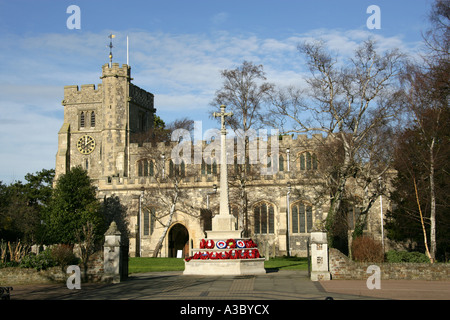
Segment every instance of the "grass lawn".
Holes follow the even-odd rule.
[[[266,270],[270,270],[274,271],[281,270],[308,270],[308,261],[306,257],[276,257],[274,258],[270,258],[270,260],[269,261],[265,261],[264,266]]]
[[[184,259],[178,258],[158,258],[136,257],[129,257],[129,273],[155,272],[168,271],[184,271]]]
[[[157,272],[166,271],[184,271],[184,259],[176,258],[145,258],[129,257],[129,273]],[[279,270],[308,270],[307,262],[307,258],[289,257],[275,257],[277,258],[272,258],[264,263],[266,270],[276,271]]]

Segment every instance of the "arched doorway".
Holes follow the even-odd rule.
[[[177,257],[178,250],[182,250],[182,258],[189,256],[189,234],[187,229],[181,224],[177,223],[170,229],[169,234],[169,257]]]

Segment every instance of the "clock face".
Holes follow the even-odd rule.
[[[95,139],[88,135],[84,135],[78,140],[77,144],[77,148],[80,153],[84,154],[88,154],[92,153],[95,148]]]

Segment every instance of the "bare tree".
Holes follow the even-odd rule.
[[[286,88],[277,90],[272,100],[272,124],[283,128],[284,132],[309,133],[323,133],[326,137],[325,141],[333,141],[338,148],[333,150],[339,153],[331,171],[327,171],[324,179],[328,180],[328,192],[330,192],[330,208],[327,216],[326,227],[330,231],[346,193],[351,193],[348,183],[351,178],[358,178],[366,190],[372,190],[371,194],[366,191],[365,212],[369,209],[379,191],[377,178],[384,175],[388,168],[388,153],[383,151],[390,142],[386,139],[387,129],[399,111],[397,80],[403,64],[403,55],[397,50],[391,50],[378,54],[375,42],[369,39],[361,44],[350,61],[341,61],[327,50],[323,42],[304,43],[299,45],[298,49],[305,56],[312,76],[306,80],[308,85],[307,89]]]
[[[430,260],[434,261],[436,253],[436,212],[437,200],[436,171],[448,175],[442,164],[448,161],[448,141],[445,137],[445,128],[448,124],[450,57],[450,5],[448,1],[436,0],[433,5],[429,17],[431,26],[424,36],[426,54],[419,63],[411,62],[403,76],[405,91],[405,99],[411,122],[409,126],[411,130],[420,132],[415,138],[420,147],[415,156],[420,157],[421,169],[409,170],[411,178],[416,184],[416,179],[423,179],[429,182],[427,187],[422,193],[429,193],[430,233],[430,248],[429,252]],[[406,163],[412,161],[410,157],[404,155]],[[416,186],[416,196],[419,204],[419,194]],[[399,147],[404,141],[399,141]],[[425,178],[419,177],[425,174]],[[440,205],[445,206],[441,201]],[[425,244],[427,243],[425,234]]]
[[[95,233],[95,229],[92,223],[88,221],[80,230],[78,230],[75,236],[79,245],[81,256],[81,262],[84,268],[84,278],[86,282],[87,280],[88,266],[89,260],[91,256],[95,251],[95,244],[97,235]]]
[[[251,151],[256,152],[256,150],[249,150],[255,146],[248,141],[252,138],[256,138],[256,130],[260,128],[262,123],[261,118],[262,115],[274,86],[273,84],[266,82],[266,77],[262,65],[256,65],[251,62],[244,61],[241,66],[230,70],[224,70],[220,73],[223,80],[223,85],[216,93],[214,99],[211,103],[213,111],[217,111],[220,105],[226,105],[228,111],[233,112],[233,117],[227,117],[226,121],[235,133],[238,142],[238,146],[234,161],[230,174],[234,178],[230,183],[236,188],[232,188],[240,200],[240,211],[239,215],[244,222],[244,233],[248,235],[247,199],[246,184],[257,174],[255,166],[250,165],[250,155]]]
[[[155,148],[155,141],[148,143],[144,143],[141,149],[141,155],[143,158],[140,170],[142,170],[142,175],[150,177],[152,186],[145,189],[142,201],[142,205],[143,209],[148,211],[154,221],[163,227],[162,233],[153,251],[153,257],[157,257],[170,227],[172,226],[173,217],[176,211],[180,209],[185,213],[200,219],[200,206],[196,207],[191,198],[187,188],[183,187],[184,182],[197,176],[198,172],[197,166],[191,165],[192,161],[191,156],[192,147],[189,130],[192,129],[193,121],[187,119],[183,119],[174,122],[168,126],[172,143],[164,141],[165,149],[160,146]]]

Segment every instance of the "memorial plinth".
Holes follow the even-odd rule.
[[[225,117],[234,115],[231,113],[225,113],[225,106],[222,104],[220,113],[214,113],[214,117],[221,117],[221,146],[220,169],[220,207],[219,214],[213,217],[212,222],[212,231],[206,231],[207,237],[201,241],[199,248],[192,248],[193,256],[185,259],[185,266],[184,275],[246,275],[261,274],[265,273],[264,264],[265,258],[259,258],[259,252],[255,243],[250,239],[241,239],[242,231],[236,229],[236,218],[230,214],[228,191],[228,182],[226,156],[226,138]]]
[[[204,239],[201,241],[211,245],[205,245],[198,248],[194,249],[194,255],[185,260],[185,266],[184,275],[209,275],[213,276],[222,275],[250,275],[265,274],[264,264],[265,258],[260,258],[258,249],[255,243],[250,239],[236,239],[230,238],[226,240],[216,239]],[[231,248],[227,243],[232,243]]]
[[[264,264],[265,258],[256,258],[258,259],[234,260],[192,260],[185,263],[185,269],[183,273],[185,275],[209,275],[213,276],[222,275],[254,275],[265,274]]]

